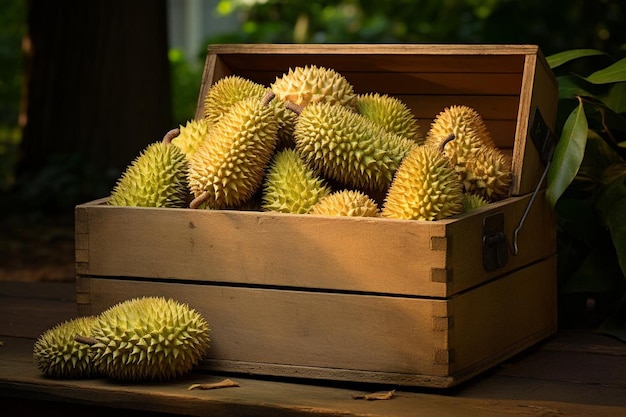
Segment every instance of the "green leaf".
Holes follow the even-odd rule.
[[[594,95],[582,87],[578,82],[582,79],[577,76],[567,75],[569,76],[561,76],[557,77],[559,96],[560,99],[571,99],[575,98],[579,96],[588,97],[594,97]]]
[[[626,113],[626,82],[620,82],[613,85],[609,91],[608,95],[602,100],[607,107],[611,109],[616,113]]]
[[[599,55],[605,55],[605,53],[601,51],[593,49],[576,49],[557,53],[547,57],[546,59],[551,69],[553,69],[572,60],[584,57]]]
[[[565,122],[561,136],[555,150],[552,163],[549,169],[548,176],[548,184],[546,192],[546,196],[550,205],[554,207],[559,198],[571,183],[576,175],[583,159],[587,138],[587,133],[588,125],[582,102],[579,99],[579,104],[571,113]]]
[[[601,70],[599,70],[586,77],[586,80],[592,83],[597,84],[601,84],[614,83],[619,82],[626,81],[626,58],[623,58],[615,63]]]
[[[622,179],[615,182],[606,188],[598,202],[598,207],[610,232],[612,241],[617,253],[618,261],[623,273],[626,277],[626,188]]]

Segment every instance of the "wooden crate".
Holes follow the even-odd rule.
[[[266,375],[436,387],[451,387],[493,366],[552,334],[556,329],[556,221],[541,191],[531,198],[544,170],[545,150],[556,115],[557,85],[539,49],[535,46],[445,45],[217,45],[209,47],[196,116],[202,115],[201,103],[212,83],[234,73],[267,85],[291,67],[314,64],[336,69],[354,85],[357,93],[375,92],[392,94],[407,102],[426,129],[437,113],[450,104],[467,104],[482,114],[498,146],[513,157],[513,183],[510,197],[475,211],[435,222],[371,218],[345,218],[247,211],[143,208],[106,206],[105,199],[76,206],[76,235],[77,300],[80,314],[96,314],[118,301],[141,295],[165,295],[187,302],[206,316],[212,327],[212,350],[201,366],[207,370]],[[509,253],[515,235],[518,254]]]

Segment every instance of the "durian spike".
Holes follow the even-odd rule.
[[[450,142],[455,139],[455,134],[453,133],[451,133],[443,140],[439,147],[439,152],[443,153],[446,145]]]
[[[162,143],[166,144],[170,144],[173,139],[180,135],[180,128],[174,128],[167,132],[164,136],[162,140]]]

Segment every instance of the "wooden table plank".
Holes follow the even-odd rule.
[[[311,382],[277,379],[248,378],[242,375],[220,375],[195,372],[174,381],[163,383],[115,383],[105,379],[77,380],[66,381],[43,378],[31,357],[35,335],[49,324],[75,316],[74,285],[54,284],[48,287],[35,284],[0,283],[0,340],[5,343],[0,348],[0,398],[12,407],[20,407],[24,415],[70,415],[87,411],[93,417],[113,412],[111,407],[121,411],[132,411],[138,416],[148,415],[165,416],[180,414],[191,416],[230,416],[234,415],[285,416],[313,415],[318,416],[471,416],[614,416],[626,414],[626,347],[612,339],[587,332],[562,332],[544,343],[466,383],[449,390],[398,388],[393,399],[386,401],[354,400],[351,394],[393,389],[398,387],[359,384]],[[218,381],[226,377],[237,381],[241,387],[210,391],[186,390],[193,383]]]

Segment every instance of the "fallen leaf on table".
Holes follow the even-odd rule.
[[[379,392],[368,394],[353,394],[352,397],[353,399],[376,400],[388,400],[392,399],[394,394],[395,390],[390,390],[392,391],[383,392]]]
[[[188,390],[198,389],[203,390],[207,390],[224,388],[235,387],[240,387],[239,383],[236,382],[229,379],[224,380],[219,382],[213,383],[193,384],[188,387]]]

